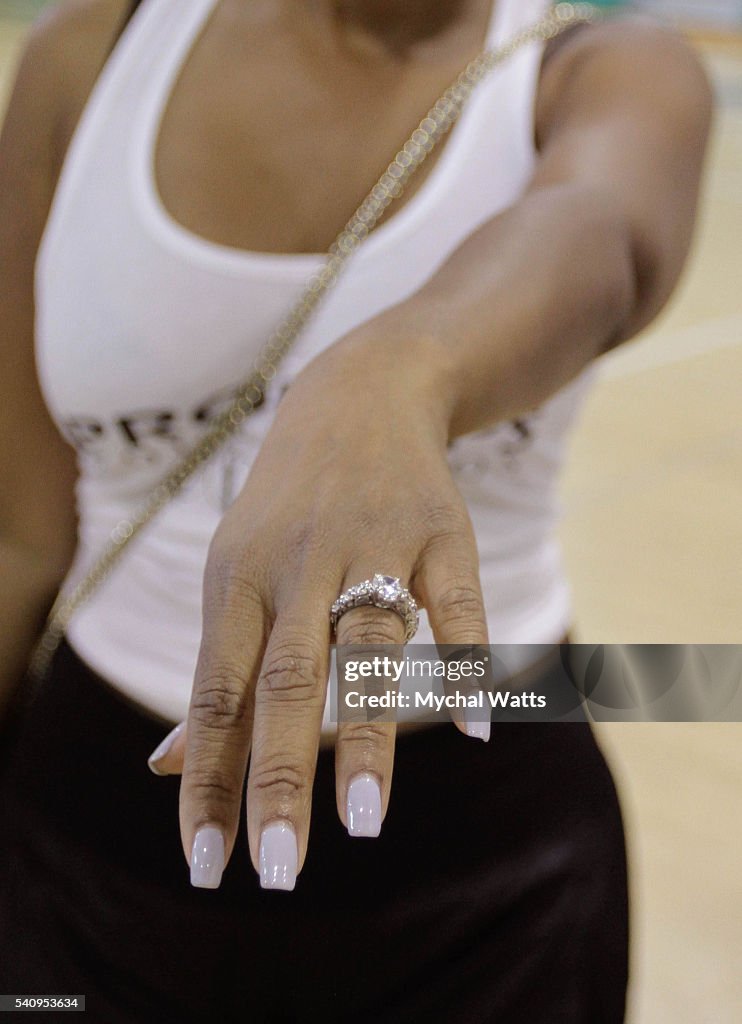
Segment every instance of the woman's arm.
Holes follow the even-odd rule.
[[[76,474],[74,454],[60,436],[49,415],[39,389],[34,358],[34,264],[67,143],[86,96],[104,60],[125,6],[125,0],[99,0],[73,4],[41,20],[33,31],[23,57],[0,139],[0,715],[23,674],[32,645],[71,561],[76,540],[73,488]]]
[[[618,25],[583,31],[554,55],[544,75],[536,118],[542,156],[525,197],[470,238],[417,296],[341,339],[310,363],[288,391],[242,492],[221,522],[211,548],[205,576],[203,636],[187,724],[157,768],[182,771],[181,836],[195,885],[216,886],[234,844],[248,756],[247,814],[252,861],[267,887],[292,888],[306,853],[314,772],[328,669],[329,607],[340,591],[378,571],[401,577],[425,605],[437,644],[486,644],[487,628],[472,527],[447,465],[447,444],[453,436],[526,411],[556,391],[592,359],[641,327],[658,311],[678,277],[691,233],[711,105],[706,79],[682,41],[655,28]],[[377,827],[389,800],[394,746],[394,725],[342,723],[337,729],[336,774],[338,812],[346,824],[354,814],[352,780],[363,775],[365,800],[374,789]],[[391,612],[367,607],[347,613],[338,624],[339,643],[401,643],[404,626]]]
[[[536,114],[540,158],[530,187],[520,201],[479,229],[415,297],[364,326],[371,345],[377,346],[387,329],[393,337],[426,335],[433,340],[431,356],[446,364],[444,400],[450,404],[450,437],[519,415],[545,400],[597,356],[638,333],[662,308],[678,280],[690,243],[712,110],[711,89],[697,58],[680,37],[643,21],[604,24],[574,34],[544,67]]]

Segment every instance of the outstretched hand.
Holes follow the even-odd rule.
[[[338,593],[380,571],[399,577],[426,610],[437,644],[487,644],[476,544],[465,505],[451,477],[446,458],[447,434],[446,370],[438,347],[424,339],[397,338],[358,331],[324,352],[301,373],[282,400],[269,433],[243,489],[222,520],[210,548],[205,575],[203,634],[187,722],[175,735],[166,754],[151,763],[161,774],[181,771],[180,820],[183,847],[195,886],[216,887],[234,846],[248,760],[247,813],[250,855],[265,888],[292,889],[307,852],[312,789],[327,685],[331,637],[329,610]],[[388,806],[396,731],[393,723],[339,723],[336,741],[336,794],[339,817],[352,835],[377,835]],[[405,625],[397,614],[373,606],[349,610],[337,623],[338,644],[401,644]]]

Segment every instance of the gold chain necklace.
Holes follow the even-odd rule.
[[[474,88],[519,49],[532,42],[547,42],[576,24],[589,23],[599,16],[590,3],[558,3],[543,19],[520,32],[500,48],[484,51],[471,61],[428,112],[329,248],[323,266],[311,277],[298,301],[271,335],[254,362],[252,375],[238,388],[230,406],[214,420],[208,430],[187,455],[160,481],[140,508],[116,525],[106,546],[82,580],[67,594],[61,592],[53,606],[42,634],[31,655],[29,675],[39,681],[45,674],[73,615],[106,580],[132,540],[169,503],[199,468],[234,434],[262,402],[267,385],[275,378],[279,366],[325,294],[335,284],[350,258],[368,236],[391,203],[402,195],[411,177],[458,120]]]

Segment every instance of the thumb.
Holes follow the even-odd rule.
[[[150,756],[147,763],[151,771],[158,776],[162,776],[181,773],[183,769],[186,734],[185,721],[178,724],[165,738],[153,752]]]

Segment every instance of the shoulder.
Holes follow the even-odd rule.
[[[638,114],[643,107],[648,113],[653,109],[672,112],[679,122],[704,126],[710,119],[714,95],[701,58],[683,35],[646,17],[631,15],[608,19],[570,31],[548,46],[543,60],[536,110],[536,137],[543,140],[561,119],[567,107],[580,106],[584,111],[607,117],[614,111],[622,117],[629,105]]]
[[[124,23],[130,7],[130,0],[65,0],[46,10],[35,23],[29,33],[19,66],[9,116],[13,113],[13,104],[20,109],[38,133],[46,138],[50,154],[56,167],[60,167],[71,134],[96,80]]]
[[[60,72],[64,72],[64,80],[73,85],[81,70],[106,55],[126,17],[131,5],[130,0],[64,0],[45,10],[31,28],[19,71],[33,77],[39,84],[61,84]]]

